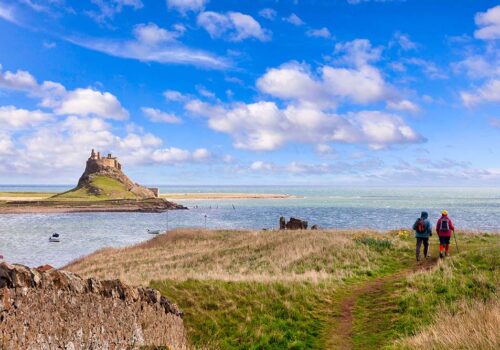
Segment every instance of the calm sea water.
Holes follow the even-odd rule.
[[[178,227],[200,227],[217,228],[277,228],[279,216],[296,216],[324,228],[369,228],[381,230],[410,227],[423,209],[427,210],[432,220],[437,219],[442,208],[447,208],[457,228],[485,231],[500,231],[500,188],[367,188],[303,187],[274,187],[228,186],[224,187],[162,187],[161,192],[195,193],[200,192],[277,193],[285,193],[297,196],[291,199],[189,201],[178,201],[191,209],[186,211],[171,211],[167,213],[93,213],[71,214],[28,214],[0,215],[0,253],[7,261],[35,266],[47,263],[59,267],[77,258],[104,247],[120,247],[140,242],[151,238],[146,229],[170,229]],[[70,188],[63,186],[0,186],[0,191],[62,191]],[[48,243],[48,237],[54,232],[61,233],[61,243]]]

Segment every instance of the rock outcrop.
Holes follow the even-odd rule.
[[[163,346],[169,349],[188,349],[186,335],[182,319],[183,313],[156,290],[148,288],[136,288],[125,285],[120,280],[100,281],[93,279],[83,279],[76,274],[54,269],[46,265],[37,269],[31,269],[25,266],[0,263],[0,349],[131,349],[146,346]]]
[[[290,230],[306,230],[308,226],[308,222],[298,219],[291,217],[289,221],[287,223],[285,218],[284,217],[280,217],[280,228],[281,230],[285,229]]]

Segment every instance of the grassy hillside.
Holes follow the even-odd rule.
[[[130,283],[154,286],[185,310],[185,321],[191,341],[196,348],[221,349],[361,349],[438,348],[444,337],[436,336],[443,324],[448,325],[445,348],[458,348],[466,341],[473,345],[500,345],[498,338],[491,339],[495,314],[475,312],[481,308],[498,308],[498,301],[500,241],[499,236],[471,235],[459,236],[462,251],[443,261],[433,260],[416,264],[413,255],[414,239],[405,231],[383,233],[348,231],[305,231],[287,232],[265,231],[217,231],[179,230],[162,235],[140,245],[123,249],[104,249],[67,267],[84,275],[105,278],[120,278]],[[482,317],[487,321],[481,330],[477,329],[477,322],[460,322],[461,328],[453,329],[452,325],[468,317],[472,311],[478,315],[470,315],[472,321]],[[476,340],[458,334],[475,330]],[[436,256],[436,241],[432,252]]]
[[[124,184],[113,178],[102,176],[93,176],[88,186],[74,189],[68,191],[51,197],[52,200],[87,200],[91,201],[117,199],[137,199],[136,195],[127,190]]]

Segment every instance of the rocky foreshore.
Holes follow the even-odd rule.
[[[127,199],[116,199],[114,200],[86,201],[62,201],[52,200],[30,201],[10,201],[0,204],[0,214],[42,213],[69,213],[92,212],[163,212],[169,210],[188,209],[181,205],[162,199],[131,200]]]
[[[0,349],[127,349],[145,346],[165,346],[171,349],[187,349],[186,332],[182,321],[183,313],[155,289],[127,286],[119,280],[108,280],[100,281],[92,278],[84,279],[75,274],[45,266],[35,269],[20,265],[13,265],[0,262]]]

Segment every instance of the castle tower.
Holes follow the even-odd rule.
[[[96,159],[96,156],[95,151],[96,150],[92,149],[90,158],[92,159]]]

